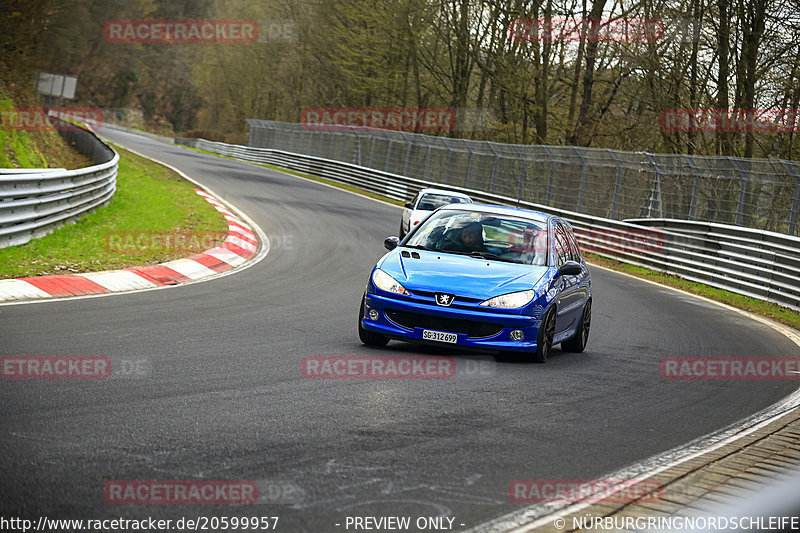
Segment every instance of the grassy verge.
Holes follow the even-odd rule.
[[[92,165],[90,159],[75,150],[52,128],[33,129],[29,131],[22,127],[0,127],[0,168],[58,168],[75,169]],[[19,97],[17,101],[12,98],[0,79],[0,121],[10,120],[12,125],[17,122],[16,111],[28,112],[35,107],[35,100]]]
[[[714,300],[773,320],[796,329],[800,330],[800,313],[778,305],[683,279],[678,277],[660,273],[644,268],[612,260],[593,254],[586,253],[585,257],[587,262],[632,275]],[[250,163],[330,185],[397,205],[404,205],[402,202],[369,192],[356,187],[267,164]],[[234,160],[238,159],[223,156],[204,150],[183,146],[185,148],[210,155]]]
[[[75,223],[57,229],[51,234],[23,245],[0,249],[0,278],[99,271],[163,262],[200,252],[221,242],[227,232],[227,223],[222,215],[194,191],[195,186],[167,168],[115,146],[120,156],[116,193],[108,205],[84,216]]]
[[[687,280],[674,276],[656,272],[645,268],[608,259],[588,252],[585,256],[587,262],[672,287],[735,307],[773,320],[796,329],[800,330],[800,313],[772,303],[730,292]]]

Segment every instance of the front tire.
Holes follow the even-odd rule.
[[[561,349],[564,351],[579,353],[583,352],[588,341],[590,327],[591,325],[591,309],[592,301],[588,300],[584,308],[582,316],[577,328],[576,334],[571,338],[561,343]]]
[[[537,350],[528,354],[528,362],[543,363],[547,361],[552,350],[554,336],[555,332],[556,314],[555,307],[551,307],[546,313],[542,320],[537,339]]]
[[[385,346],[390,340],[381,334],[369,331],[363,328],[362,321],[364,317],[365,299],[365,295],[363,296],[360,308],[358,322],[358,332],[360,341],[366,346],[380,347]]]

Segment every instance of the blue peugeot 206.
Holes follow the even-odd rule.
[[[474,204],[450,204],[436,210],[401,241],[396,237],[388,237],[384,244],[390,251],[378,261],[370,276],[360,308],[358,328],[360,340],[369,346],[384,346],[390,339],[484,350],[515,352],[528,361],[545,362],[556,344],[566,351],[583,352],[590,331],[592,298],[590,274],[578,247],[570,224],[559,217],[540,212],[509,207]]]

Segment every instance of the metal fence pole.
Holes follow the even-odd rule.
[[[574,147],[575,152],[577,153],[580,158],[582,162],[582,168],[578,199],[576,211],[580,213],[582,212],[582,206],[585,190],[585,184],[588,171],[588,163],[580,147]]]
[[[788,235],[794,235],[796,227],[798,215],[798,209],[800,206],[800,178],[790,164],[784,160],[779,160],[790,176],[791,176],[795,184],[794,195],[789,220],[789,224]]]
[[[442,139],[447,147],[447,156],[446,160],[445,169],[444,183],[447,184],[449,180],[449,176],[451,165],[451,161],[452,155],[454,151],[450,145],[448,139]]]
[[[617,211],[619,195],[621,187],[623,167],[621,162],[616,155],[612,150],[608,149],[607,151],[617,164],[618,168],[617,171],[617,175],[612,203],[612,206],[610,218],[615,219]]]
[[[376,137],[377,136],[373,135],[371,137],[370,152],[368,164],[368,167],[372,168],[376,168],[373,165],[373,158],[375,151],[375,147]]]
[[[495,159],[492,174],[490,179],[490,183],[489,192],[492,193],[494,192],[494,187],[495,181],[499,166],[500,157],[497,151],[494,147],[494,143],[490,142],[489,141],[488,145],[494,153]]]
[[[385,163],[384,167],[384,171],[388,172],[391,159],[391,155],[393,140],[389,135],[388,133],[384,132],[385,137],[389,140],[389,144],[388,144]]]
[[[544,149],[551,161],[551,165],[550,174],[545,203],[545,205],[552,205],[551,203],[552,191],[554,183],[555,161],[550,150],[548,146],[542,146],[543,150]]]
[[[401,131],[401,133],[408,147],[407,147],[405,160],[403,170],[403,176],[408,176],[408,167],[410,159],[412,147],[412,142],[407,136],[406,132]]]
[[[734,224],[738,225],[742,225],[744,211],[744,207],[747,190],[747,186],[749,182],[749,177],[736,159],[729,157],[727,158],[740,176],[741,180],[741,186],[736,215]]]
[[[423,139],[427,146],[426,154],[425,158],[423,174],[422,179],[428,179],[429,170],[429,166],[431,151],[431,145],[426,136],[422,136]]]
[[[696,220],[696,216],[697,202],[699,194],[700,178],[700,174],[699,169],[694,162],[690,155],[685,154],[683,156],[692,170],[694,177],[694,183],[693,190],[690,202],[689,216],[689,220]]]
[[[512,145],[520,156],[521,166],[520,174],[518,183],[517,192],[517,197],[518,203],[521,199],[524,179],[526,176],[526,159],[525,155],[519,147],[518,145]]]
[[[466,146],[470,153],[466,180],[465,187],[469,188],[469,184],[471,179],[473,167],[474,153],[469,143],[465,141]]]
[[[653,218],[652,214],[653,212],[653,205],[656,201],[658,208],[658,218],[663,218],[663,208],[661,198],[661,183],[660,185],[661,170],[659,166],[652,155],[649,151],[645,151],[644,153],[654,167],[656,172],[656,175],[649,194],[649,203],[647,215],[647,218]]]

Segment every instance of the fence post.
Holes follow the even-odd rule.
[[[427,136],[423,135],[422,137],[427,146],[423,173],[422,178],[424,179],[428,179],[431,148],[430,142],[428,141]]]
[[[402,175],[404,176],[408,176],[408,167],[410,159],[412,147],[412,143],[407,136],[406,132],[400,131],[401,134],[408,147],[407,147],[405,160]]]
[[[736,159],[730,157],[726,157],[734,168],[735,168],[741,179],[741,188],[738,202],[737,211],[734,224],[737,225],[742,225],[743,220],[744,206],[747,190],[747,186],[749,182],[749,177]]]
[[[520,174],[518,183],[517,194],[517,198],[518,204],[521,199],[524,179],[526,175],[526,161],[525,155],[519,147],[520,146],[516,145],[512,145],[520,156],[521,166]]]
[[[649,204],[647,207],[647,218],[655,218],[652,216],[653,210],[653,203],[656,202],[658,207],[658,217],[663,219],[663,208],[661,194],[661,183],[660,185],[661,170],[659,166],[652,155],[649,151],[645,151],[644,153],[656,170],[656,175],[650,191],[643,207],[642,212],[649,199]]]
[[[544,149],[551,161],[551,166],[549,182],[546,196],[545,205],[551,206],[552,191],[554,183],[555,159],[554,159],[550,150],[548,146],[542,144],[542,148]]]
[[[444,184],[448,183],[449,179],[449,175],[451,166],[451,161],[453,150],[449,143],[449,141],[445,138],[442,139],[447,147],[447,156],[446,160],[445,169]]]
[[[370,152],[368,164],[369,169],[370,168],[375,168],[373,165],[373,158],[375,151],[375,147],[376,135],[371,135]]]
[[[386,161],[385,159],[384,171],[387,172],[389,171],[389,166],[391,158],[391,155],[393,140],[386,131],[385,133],[384,131],[384,136],[388,139],[389,143],[387,148]]]
[[[690,155],[684,154],[683,156],[692,170],[694,177],[694,183],[693,190],[690,202],[689,216],[689,220],[696,220],[696,214],[697,202],[699,194],[700,176],[699,169],[694,162]]]
[[[578,213],[582,213],[582,206],[585,190],[585,184],[586,178],[588,171],[588,163],[580,147],[574,147],[574,149],[580,158],[582,162],[582,169],[578,200],[576,210]]]
[[[786,160],[779,160],[794,181],[795,185],[793,201],[789,219],[789,224],[788,235],[794,235],[796,227],[798,215],[798,209],[800,206],[800,178],[793,167]]]
[[[469,158],[467,174],[465,186],[468,188],[471,178],[472,173],[474,156],[474,152],[468,142],[464,141],[470,153],[470,157]]]
[[[610,218],[615,219],[617,214],[618,200],[621,187],[622,175],[623,167],[621,162],[613,151],[609,149],[606,149],[617,164],[617,175],[612,203],[611,215]]]
[[[495,157],[495,162],[493,168],[492,174],[490,179],[490,183],[489,192],[494,194],[494,188],[495,180],[499,166],[499,161],[500,157],[498,153],[494,147],[494,143],[492,142],[487,143],[493,152]]]
[[[352,163],[359,166],[362,166],[361,161],[361,147],[360,136],[357,128],[353,128],[353,134],[355,137],[354,150],[353,154]]]

